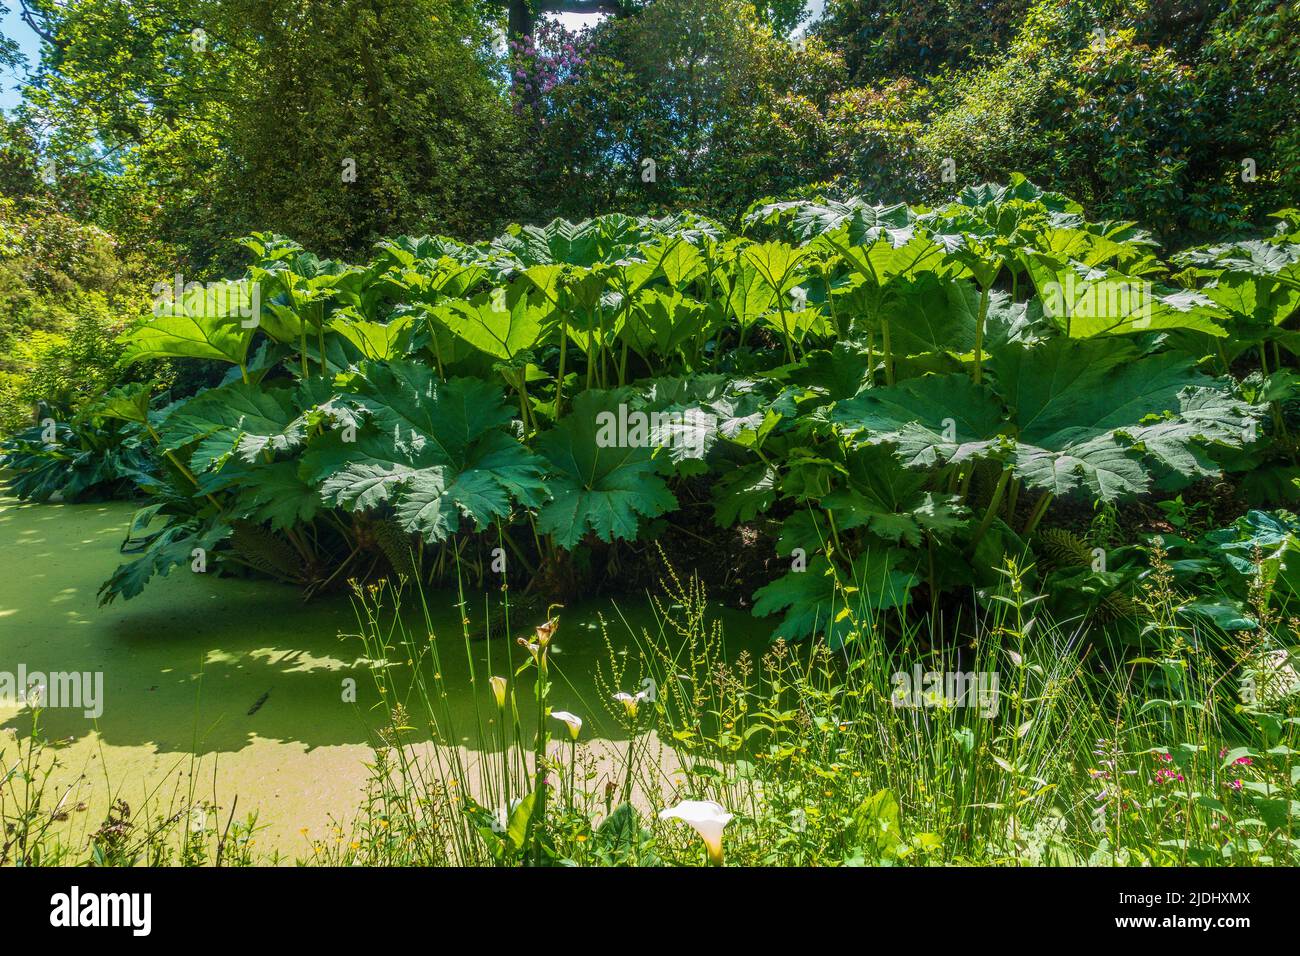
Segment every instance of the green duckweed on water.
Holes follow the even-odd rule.
[[[237,797],[240,815],[256,807],[266,845],[292,854],[305,848],[302,829],[314,834],[355,812],[366,778],[370,736],[382,721],[375,686],[356,631],[353,607],[347,595],[333,595],[306,602],[292,586],[177,570],[134,600],[97,607],[96,589],[119,561],[118,549],[134,509],[129,503],[34,505],[3,497],[0,513],[0,670],[100,672],[103,676],[103,710],[96,720],[75,709],[47,708],[40,713],[42,736],[59,743],[55,780],[83,810],[70,814],[68,826],[92,831],[113,798],[135,806],[188,786],[191,774],[200,794],[227,809]],[[587,737],[617,739],[622,732],[609,716],[594,674],[609,657],[600,620],[616,653],[626,653],[641,629],[658,627],[649,600],[596,601],[563,610],[552,707],[584,714]],[[450,694],[456,727],[475,734],[474,693],[490,700],[488,676],[512,674],[523,650],[501,635],[472,643],[474,677],[464,647],[454,593],[430,593],[428,607],[441,650],[441,677]],[[730,640],[756,648],[766,640],[767,628],[743,612],[719,608]],[[32,712],[11,702],[0,705],[0,729],[23,740],[32,730]],[[421,634],[424,618],[408,608],[408,627]],[[460,744],[474,750],[480,741],[466,735]],[[389,667],[407,667],[407,660],[391,660]],[[521,621],[521,633],[540,621]]]

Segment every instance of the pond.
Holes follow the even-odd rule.
[[[174,787],[198,786],[200,795],[228,808],[237,794],[240,813],[257,808],[267,844],[291,854],[307,849],[303,829],[314,835],[333,820],[350,820],[364,787],[371,729],[386,723],[347,595],[303,601],[300,591],[279,584],[194,573],[182,566],[132,600],[98,608],[95,591],[120,560],[118,549],[135,508],[129,503],[35,505],[0,497],[0,672],[94,671],[103,674],[102,715],[88,719],[80,709],[48,708],[41,712],[42,736],[60,743],[57,783],[78,787],[74,800],[88,804],[68,825],[94,829],[111,797],[136,805]],[[659,627],[649,599],[595,600],[563,610],[553,663],[553,707],[584,715],[584,738],[616,739],[621,733],[608,714],[595,672],[614,654],[635,653],[636,635]],[[490,712],[489,675],[511,675],[507,653],[518,663],[522,650],[504,637],[473,642],[467,655],[453,593],[432,592],[425,596],[440,650],[441,670],[463,746],[476,750],[475,701]],[[764,646],[771,627],[746,613],[718,606],[731,652]],[[0,702],[0,728],[21,738],[31,735],[31,711]],[[413,633],[424,635],[423,616],[407,614]],[[394,654],[389,666],[406,667],[405,655]],[[519,634],[540,621],[522,621]]]

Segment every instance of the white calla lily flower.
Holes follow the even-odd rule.
[[[650,697],[649,692],[643,690],[638,692],[634,695],[626,692],[619,692],[613,695],[613,699],[622,703],[629,718],[635,719],[637,714],[640,703]]]
[[[568,728],[571,738],[576,741],[582,728],[583,723],[582,718],[570,712],[564,711],[552,711],[550,716],[563,722]]]
[[[698,801],[686,800],[671,808],[666,808],[659,813],[661,819],[679,819],[690,825],[706,843],[711,865],[721,865],[723,859],[722,838],[724,829],[733,817],[722,805],[712,801]]]

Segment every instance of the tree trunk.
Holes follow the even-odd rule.
[[[536,0],[532,3],[528,0],[504,0],[508,10],[508,25],[507,30],[509,39],[519,39],[532,33],[536,15],[547,13],[602,13],[616,17],[625,15],[630,11],[626,0]]]
[[[510,39],[519,39],[525,36],[531,35],[533,26],[533,14],[528,0],[508,0],[508,25],[507,32]]]

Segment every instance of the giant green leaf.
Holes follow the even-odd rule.
[[[349,384],[347,399],[367,412],[364,424],[351,442],[346,429],[334,429],[312,440],[302,461],[302,475],[329,503],[351,510],[370,510],[386,505],[393,507],[402,526],[432,542],[443,540],[461,529],[463,519],[479,530],[510,513],[512,501],[534,507],[544,499],[542,462],[505,430],[513,415],[500,389],[484,380],[456,378],[443,382],[427,367],[408,362],[366,363]]]
[[[1090,268],[1080,263],[1063,262],[1041,254],[1030,254],[1025,260],[1028,271],[1035,284],[1045,312],[1071,338],[1171,329],[1188,329],[1219,337],[1228,334],[1219,321],[1224,317],[1224,311],[1205,295],[1191,290],[1174,291],[1163,289],[1144,278],[1129,276],[1112,269]]]
[[[966,374],[954,373],[910,379],[890,387],[865,390],[853,398],[836,403],[830,419],[863,444],[887,443],[896,446],[901,460],[910,467],[930,466],[985,457],[998,453],[1000,431],[1004,428],[1005,408],[995,393],[986,386],[974,384]]]
[[[153,318],[123,334],[118,340],[124,345],[123,360],[129,362],[160,358],[202,358],[229,362],[236,365],[244,365],[258,317],[250,314],[255,305],[250,283],[245,282],[213,283],[185,292],[180,300],[159,303]]]
[[[190,460],[191,469],[198,472],[221,466],[233,453],[248,461],[297,448],[305,438],[305,426],[290,390],[285,388],[264,388],[239,382],[204,391],[175,408],[166,418],[161,429],[162,446],[173,451],[197,442]]]
[[[409,314],[396,317],[385,323],[362,320],[342,312],[336,314],[327,327],[347,340],[365,357],[372,360],[385,360],[399,358],[406,352],[411,339],[413,316]]]
[[[619,423],[626,418],[632,393],[628,388],[605,392],[595,390],[584,392],[575,399],[571,413],[537,439],[537,449],[551,463],[546,485],[552,497],[539,511],[538,527],[563,547],[573,549],[588,532],[605,541],[636,539],[639,518],[653,518],[676,506],[676,500],[656,470],[648,430],[642,443]]]
[[[503,295],[504,290],[479,295],[469,300],[458,300],[436,306],[431,310],[452,332],[476,348],[503,361],[512,362],[538,344],[547,310],[531,303],[524,286],[520,286]]]

